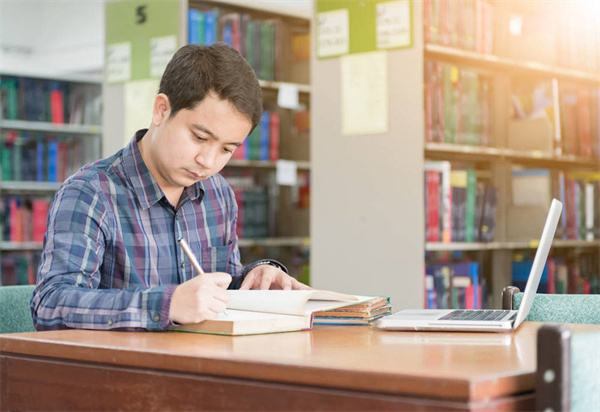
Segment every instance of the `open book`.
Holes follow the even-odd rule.
[[[206,320],[201,323],[181,325],[174,330],[229,335],[243,335],[303,330],[312,328],[313,313],[369,301],[376,297],[350,295],[320,290],[230,290],[231,298],[226,311],[214,320]]]

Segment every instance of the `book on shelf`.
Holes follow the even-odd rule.
[[[229,292],[231,297],[225,312],[220,314],[216,320],[206,320],[199,323],[182,325],[174,329],[180,331],[227,335],[244,335],[295,331],[311,329],[313,325],[313,317],[315,312],[348,306],[373,300],[375,297],[360,296],[320,290],[233,290]]]
[[[538,290],[539,293],[558,294],[596,294],[600,293],[600,289],[598,273],[598,263],[597,256],[594,256],[594,252],[589,252],[585,253],[578,253],[572,254],[566,258],[562,257],[551,257],[546,263]],[[512,284],[521,290],[525,287],[527,278],[533,262],[531,255],[524,256],[518,255],[513,258],[512,267]]]
[[[493,39],[494,27],[493,23],[494,9],[488,0],[459,1],[447,0],[424,0],[423,5],[425,42],[429,44],[437,44],[487,54],[491,54],[493,50]]]
[[[457,169],[453,170],[449,161],[427,161],[424,163],[425,225],[426,241],[431,242],[488,242],[493,241],[495,222],[497,194],[497,189],[487,180],[478,180],[476,171],[472,169]]]
[[[249,63],[261,80],[281,80],[281,22],[280,18],[264,19],[253,19],[249,14],[236,12],[223,14],[223,9],[215,7],[206,10],[188,9],[188,44],[201,44],[210,45],[217,41],[221,41],[234,47]]]
[[[39,264],[40,254],[31,252],[11,252],[9,253],[3,253],[0,269],[0,285],[3,286],[18,285],[35,284],[35,271]]]
[[[47,216],[50,202],[50,198],[15,195],[3,195],[0,201],[0,227],[4,228],[0,235],[0,239],[8,240],[12,242],[42,242],[44,233],[46,232]]]
[[[99,86],[80,83],[23,77],[5,76],[0,81],[0,93],[2,97],[2,118],[8,120],[19,120],[41,122],[48,122],[56,124],[70,123],[75,124],[101,124],[101,92]]]
[[[425,110],[425,138],[426,142],[448,143],[483,146],[490,146],[490,131],[489,120],[490,116],[489,99],[489,79],[473,71],[447,64],[428,60],[425,64],[424,96]]]
[[[481,309],[487,306],[487,302],[483,280],[480,273],[480,265],[476,262],[460,262],[456,263],[443,263],[427,264],[425,270],[425,302],[426,308],[435,309]]]
[[[280,126],[280,120],[278,112],[264,111],[262,115],[259,123],[245,140],[243,144],[233,152],[232,159],[244,160],[273,161],[277,160],[279,156]]]
[[[391,307],[389,298],[385,297],[379,297],[369,301],[338,308],[316,312],[314,314],[314,324],[333,325],[370,325],[378,319],[391,313]]]
[[[19,131],[8,131],[6,139],[0,141],[0,152],[2,180],[9,181],[61,182],[76,171],[83,165],[96,160],[99,152],[99,139],[79,139],[60,134]]]

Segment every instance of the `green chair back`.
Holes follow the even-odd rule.
[[[558,294],[536,294],[530,313],[525,320],[527,321],[546,322],[568,323],[591,324],[600,324],[600,295],[580,295]],[[515,293],[513,296],[513,308],[518,309],[522,303],[523,293]]]
[[[17,286],[6,286],[0,287],[0,333],[31,332],[35,330],[30,309],[30,301],[34,291],[35,285],[21,285]]]
[[[541,327],[537,334],[536,408],[541,411],[600,411],[600,332],[572,333],[567,325],[548,324]]]

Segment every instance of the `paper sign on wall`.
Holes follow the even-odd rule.
[[[276,183],[280,185],[289,186],[295,186],[297,183],[297,166],[296,162],[287,160],[278,160],[276,164]]]
[[[377,24],[377,48],[382,49],[411,46],[411,31],[410,8],[410,4],[409,0],[402,0],[382,3],[378,3],[376,7],[377,13],[376,26]]]
[[[278,93],[278,106],[284,108],[293,109],[297,109],[299,105],[299,95],[298,86],[294,84],[282,83],[279,88]]]
[[[114,44],[107,45],[106,67],[107,79],[109,83],[126,81],[131,78],[131,42],[123,42]]]
[[[338,10],[318,13],[317,18],[317,53],[318,57],[327,57],[347,54],[349,51],[349,13],[347,9]]]
[[[154,77],[161,77],[170,60],[175,53],[177,48],[177,37],[173,35],[171,36],[167,36],[150,39],[150,74]]]
[[[384,133],[388,132],[388,83],[387,52],[383,51],[363,53],[341,57],[342,125],[342,135],[354,135]]]
[[[159,79],[150,79],[146,80],[131,81],[124,84],[124,132],[123,137],[125,146],[130,141],[136,131],[140,129],[149,127],[152,119],[152,114],[155,98],[158,93],[159,83]]]

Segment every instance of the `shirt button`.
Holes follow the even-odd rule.
[[[178,220],[179,220],[179,215],[175,215],[175,219]]]
[[[109,319],[108,322],[107,322],[110,327],[113,323],[113,320],[111,319]]]
[[[160,320],[160,316],[158,314],[154,314],[152,319],[156,322],[158,322]]]
[[[184,269],[185,267],[185,262],[182,262],[181,264],[181,268]]]

